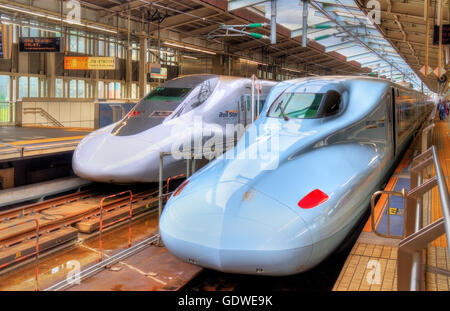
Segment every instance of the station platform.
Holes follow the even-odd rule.
[[[90,131],[85,129],[73,128],[20,127],[14,127],[6,126],[0,128],[0,161],[10,160],[14,160],[28,157],[60,153],[74,150],[78,144]]]
[[[387,194],[382,194],[374,208],[373,213],[365,225],[356,243],[352,249],[333,288],[334,291],[397,291],[397,261],[398,247],[404,233],[404,218],[405,214],[402,196],[392,196],[388,199]],[[429,244],[424,253],[425,275],[425,291],[450,291],[450,259],[448,255],[446,238],[445,234]],[[447,181],[447,188],[449,189],[448,177],[450,172],[450,121],[436,121],[431,144],[436,146],[443,172]],[[400,192],[404,188],[410,191],[410,174],[413,158],[420,153],[413,144],[406,152],[384,190]],[[423,196],[423,227],[443,217],[437,186]],[[429,167],[427,173],[433,173]],[[372,226],[372,217],[374,226]]]

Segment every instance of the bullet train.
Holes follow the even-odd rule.
[[[251,79],[207,74],[183,76],[167,82],[156,88],[142,99],[128,114],[123,120],[95,131],[84,138],[76,148],[72,162],[74,173],[83,178],[99,182],[128,184],[142,182],[157,182],[159,177],[159,152],[171,152],[174,144],[180,145],[180,150],[189,151],[191,143],[198,138],[202,142],[214,135],[223,135],[225,140],[227,125],[250,124],[252,110],[250,104],[252,84]],[[184,173],[186,165],[181,157],[164,157],[164,176],[169,177]],[[258,80],[256,85],[259,89],[259,99],[262,104],[275,82]]]
[[[339,247],[367,210],[372,193],[379,189],[432,107],[427,103],[423,94],[388,81],[365,77],[327,76],[281,82],[271,90],[259,118],[245,133],[236,146],[201,169],[179,186],[166,204],[160,220],[161,237],[168,250],[181,259],[200,266],[231,273],[271,275],[288,275],[303,272],[316,266]]]

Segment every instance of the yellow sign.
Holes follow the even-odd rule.
[[[115,70],[116,68],[115,57],[64,57],[64,69],[69,70]]]

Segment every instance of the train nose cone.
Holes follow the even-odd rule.
[[[149,152],[149,146],[147,146],[140,140],[127,137],[118,137],[107,134],[100,134],[87,137],[78,145],[74,153],[72,164],[73,170],[79,176],[91,180],[102,182],[118,182],[129,183],[143,181],[150,176],[148,166],[152,163],[159,163],[158,154],[158,149],[154,152]]]
[[[312,241],[308,228],[299,215],[295,211],[262,193],[249,188],[238,182],[223,182],[214,187],[199,189],[185,194],[168,202],[161,219],[160,228],[163,241],[170,251],[183,260],[217,270],[234,273],[278,275],[287,275],[307,270],[310,266],[309,259],[312,249]]]

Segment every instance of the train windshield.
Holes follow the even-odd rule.
[[[217,76],[211,75],[195,75],[172,80],[167,82],[153,90],[138,103],[128,114],[123,120],[119,122],[113,130],[112,134],[118,136],[124,136],[137,134],[160,124],[167,118],[172,119],[177,117],[201,105],[210,96],[216,85],[219,79]]]
[[[283,93],[276,99],[270,108],[268,115],[270,117],[283,118],[287,120],[291,118],[298,119],[320,118],[335,114],[339,111],[341,98],[340,94],[335,91],[331,90],[325,93]]]
[[[286,118],[315,118],[317,115],[324,94],[295,93],[284,93],[273,103],[270,110],[268,115],[269,117]]]

